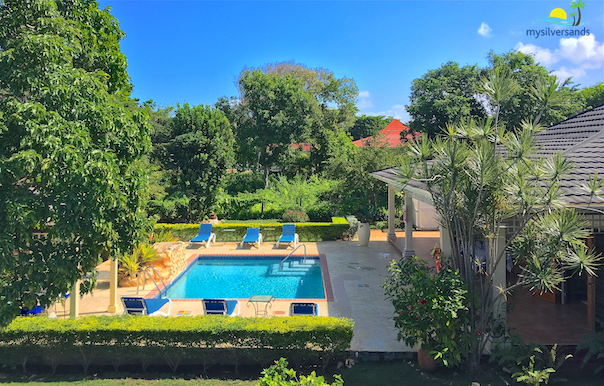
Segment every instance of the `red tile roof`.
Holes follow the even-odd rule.
[[[395,119],[390,122],[384,129],[380,131],[378,138],[378,142],[377,146],[384,147],[395,147],[404,145],[410,139],[418,138],[422,135],[418,133],[411,133],[410,128]],[[367,147],[373,145],[374,138],[372,136],[357,140],[352,142],[359,147]]]

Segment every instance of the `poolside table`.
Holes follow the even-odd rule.
[[[268,307],[272,308],[272,303],[271,303],[275,296],[269,295],[253,295],[248,302],[246,306],[249,307],[251,304],[254,308],[255,312],[255,316],[263,316],[268,317]],[[264,308],[262,308],[262,304],[264,304]]]
[[[226,245],[227,241],[236,241],[234,236],[235,234],[236,229],[229,228],[231,229],[224,229],[222,230],[225,240],[225,244],[223,245]],[[230,239],[232,238],[233,240]]]

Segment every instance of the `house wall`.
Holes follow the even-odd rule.
[[[415,210],[415,220],[414,224],[417,230],[429,230],[433,231],[439,229],[439,224],[437,220],[437,214],[434,207],[420,201],[416,199],[413,199]]]
[[[598,275],[595,280],[595,290],[596,294],[595,299],[596,305],[595,309],[596,319],[604,321],[604,274],[602,273],[603,267],[599,267],[601,272],[598,272]],[[599,233],[594,235],[594,239],[596,251],[600,253],[604,253],[604,234]]]

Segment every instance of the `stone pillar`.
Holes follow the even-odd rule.
[[[507,317],[506,312],[506,300],[505,296],[500,296],[501,290],[506,288],[506,258],[505,254],[506,236],[506,226],[500,226],[499,233],[493,241],[495,243],[494,248],[488,248],[496,254],[492,258],[496,259],[499,255],[503,253],[503,256],[496,266],[493,267],[492,276],[493,274],[493,293],[492,295],[494,299],[493,315],[494,319],[499,319],[506,320]]]
[[[439,239],[439,243],[441,250],[441,256],[444,256],[449,257],[453,256],[453,250],[452,245],[449,234],[448,229],[444,227],[441,225],[439,225],[439,233],[440,231]]]
[[[390,184],[388,184],[388,237],[395,237],[395,191],[394,187]]]
[[[109,301],[109,305],[107,311],[113,313],[117,313],[117,306],[116,308],[117,300],[117,295],[118,277],[117,272],[118,274],[118,260],[110,257],[110,286]]]
[[[74,283],[74,284],[71,290],[71,293],[69,298],[70,300],[70,318],[73,319],[77,319],[79,316],[79,312],[80,290],[80,280],[79,280]]]
[[[413,243],[413,235],[414,215],[415,209],[414,211],[413,199],[412,195],[406,191],[405,194],[405,207],[406,211],[405,228],[405,248],[402,256],[409,257],[415,256],[415,253]]]

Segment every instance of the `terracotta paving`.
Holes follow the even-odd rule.
[[[583,303],[561,304],[551,303],[533,296],[526,290],[519,289],[515,291],[510,301],[513,305],[513,310],[508,313],[508,327],[519,334],[526,343],[533,342],[546,345],[552,345],[556,343],[560,345],[575,345],[579,343],[582,336],[590,332],[587,319],[587,305]]]

